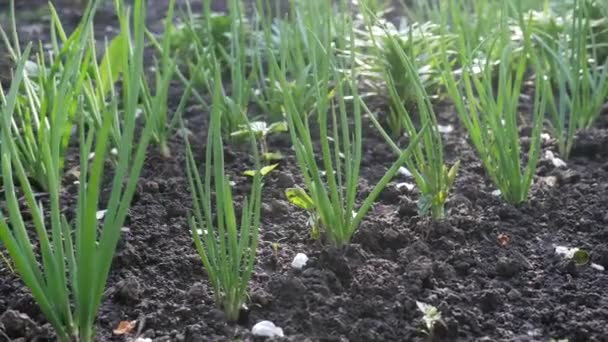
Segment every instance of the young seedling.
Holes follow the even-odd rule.
[[[0,211],[0,239],[8,251],[15,268],[28,288],[43,314],[55,330],[57,340],[63,342],[89,342],[94,340],[94,325],[115,251],[144,160],[145,153],[150,137],[151,126],[146,124],[138,140],[134,139],[136,122],[135,114],[139,98],[139,88],[143,62],[145,7],[143,0],[135,0],[134,5],[133,45],[128,59],[123,61],[126,65],[123,80],[124,128],[119,147],[117,164],[114,170],[109,197],[103,222],[98,222],[96,215],[98,211],[110,138],[109,134],[113,117],[105,117],[101,130],[96,130],[85,123],[84,117],[79,117],[78,134],[80,141],[80,183],[77,195],[76,217],[72,223],[68,222],[60,202],[62,159],[58,143],[44,145],[39,156],[46,170],[50,210],[45,209],[38,201],[26,173],[11,125],[20,86],[24,76],[23,69],[29,53],[29,46],[21,56],[10,91],[2,102],[0,132],[2,142],[0,150],[6,201],[6,211]],[[85,47],[88,39],[86,29],[92,21],[98,1],[90,1],[74,39],[78,47]],[[68,56],[64,72],[69,74],[73,64],[80,61],[85,53],[84,49]],[[28,213],[27,222],[21,210],[22,200],[17,197],[16,183],[20,186]],[[61,130],[50,130],[51,141],[61,139]],[[75,91],[78,82],[69,82],[64,93]],[[120,20],[129,20],[125,13],[120,13]],[[62,103],[59,98],[53,98],[54,103]],[[94,156],[89,166],[89,156],[92,152]]]
[[[423,333],[428,336],[430,340],[433,340],[433,336],[434,336],[437,325],[441,325],[446,326],[442,319],[441,313],[435,306],[428,304],[422,302],[416,301],[417,306],[419,311],[421,311],[423,315],[422,319],[424,323],[423,328]]]
[[[215,88],[206,151],[204,177],[202,180],[187,138],[186,137],[187,155],[187,173],[194,206],[193,213],[189,220],[191,230],[195,245],[214,291],[216,303],[225,313],[228,320],[236,321],[247,297],[247,286],[252,274],[257,252],[261,202],[262,176],[260,172],[254,172],[250,196],[244,200],[239,221],[236,212],[230,182],[224,172],[223,145],[221,134],[221,126],[223,111],[222,87],[218,77],[215,81]],[[255,169],[260,170],[260,159],[253,133],[249,134],[255,162]],[[214,216],[212,212],[213,207],[216,211]],[[211,198],[214,191],[215,197]]]
[[[264,161],[269,162],[283,159],[281,152],[271,152],[268,147],[267,141],[267,137],[272,134],[284,132],[288,131],[287,122],[283,121],[275,122],[269,125],[263,121],[253,121],[236,131],[231,133],[231,137],[240,138],[248,137],[252,132],[260,144],[260,148],[261,156]]]
[[[305,210],[309,214],[309,218],[307,222],[308,225],[311,229],[311,235],[312,239],[319,240],[321,236],[321,222],[319,214],[316,210],[316,207],[312,198],[308,195],[304,189],[297,187],[295,188],[289,188],[285,190],[285,194],[289,202],[301,209]]]

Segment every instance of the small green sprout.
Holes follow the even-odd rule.
[[[428,304],[422,302],[416,301],[417,309],[422,312],[423,316],[422,318],[424,323],[423,331],[427,336],[432,337],[435,329],[438,324],[445,326],[445,324],[442,319],[441,313],[435,306]]]
[[[285,194],[289,202],[298,207],[307,211],[309,215],[308,224],[311,228],[311,237],[315,240],[320,239],[321,233],[320,229],[321,227],[321,221],[315,205],[311,197],[307,194],[305,190],[299,187],[294,188],[290,188],[286,189]]]
[[[259,172],[262,177],[266,176],[268,174],[278,167],[279,164],[277,163],[269,165],[268,165],[261,168]],[[242,173],[246,176],[254,177],[256,175],[256,171],[254,170],[247,170]]]
[[[273,242],[271,245],[273,251],[273,255],[278,259],[279,243],[277,242]]]
[[[256,138],[259,142],[262,159],[267,162],[274,160],[279,160],[284,158],[280,152],[271,152],[268,147],[267,140],[268,135],[288,131],[288,127],[287,122],[283,121],[275,122],[269,125],[263,121],[254,121],[246,125],[241,125],[240,129],[231,133],[231,137],[240,138],[246,137],[250,134],[253,133]]]

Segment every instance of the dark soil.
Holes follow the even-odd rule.
[[[441,311],[445,326],[436,329],[431,339],[447,341],[547,341],[552,338],[566,338],[570,341],[608,341],[608,273],[589,266],[579,266],[555,253],[555,246],[578,247],[590,252],[592,262],[608,268],[608,115],[603,116],[596,128],[581,135],[566,168],[558,169],[548,160],[541,160],[529,202],[516,208],[492,194],[494,190],[449,106],[440,115],[441,124],[454,124],[455,132],[444,135],[448,161],[462,160],[461,170],[449,201],[447,219],[436,223],[416,215],[417,192],[396,187],[397,183],[414,181],[399,175],[382,194],[346,250],[335,250],[310,238],[306,215],[288,204],[283,190],[301,182],[288,135],[271,138],[270,147],[288,156],[265,180],[259,257],[251,284],[249,309],[238,324],[229,324],[214,303],[204,270],[192,243],[186,218],[192,202],[187,188],[183,142],[176,135],[171,142],[172,158],[165,159],[151,146],[117,252],[97,326],[98,341],[125,341],[111,333],[122,320],[137,320],[142,336],[157,341],[253,341],[250,329],[259,320],[270,320],[284,329],[287,341],[412,341],[430,338],[422,333],[422,315],[416,306],[416,300],[434,305]],[[53,340],[52,332],[26,289],[2,261],[0,275],[0,340]],[[396,158],[369,124],[364,142],[365,149],[360,188],[364,196]],[[246,193],[248,179],[240,174],[251,165],[246,148],[231,145],[226,148],[227,169],[236,183],[236,193]],[[193,144],[201,157],[206,133],[207,115],[193,105],[185,116]],[[301,251],[311,258],[303,270],[293,270],[289,263]],[[66,181],[66,195],[74,191],[74,185]],[[549,141],[542,150],[556,150]],[[273,253],[272,243],[278,243],[278,254]]]

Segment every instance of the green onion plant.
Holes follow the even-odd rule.
[[[187,173],[195,210],[189,220],[194,242],[214,291],[216,303],[225,313],[228,320],[236,321],[247,298],[247,287],[252,274],[256,258],[260,220],[261,196],[261,172],[254,172],[250,196],[244,200],[239,221],[229,180],[224,171],[224,151],[221,132],[222,118],[226,111],[221,82],[218,77],[214,80],[215,84],[213,96],[211,116],[206,148],[204,173],[202,178],[196,164],[192,150],[186,137],[187,155]],[[256,170],[260,170],[260,156],[252,133],[249,137],[252,146]],[[211,211],[215,207],[215,216]]]
[[[601,60],[594,39],[589,16],[584,1],[577,0],[571,18],[571,26],[566,36],[568,41],[554,42],[541,39],[541,44],[544,50],[538,55],[542,56],[549,73],[549,77],[556,88],[556,92],[548,92],[549,118],[553,135],[556,139],[560,155],[564,158],[568,158],[574,144],[576,133],[581,130],[590,128],[598,117],[602,107],[608,97],[608,56]],[[589,36],[592,42],[589,47]]]
[[[326,62],[325,54],[339,54],[347,49],[345,34],[348,38],[348,28],[350,24],[350,10],[342,0],[335,4],[329,1],[308,1],[300,0],[292,1],[289,16],[272,20],[269,14],[272,2],[267,0],[256,0],[257,21],[261,34],[255,45],[254,66],[256,73],[256,87],[259,95],[255,99],[259,107],[270,116],[271,122],[284,120],[285,113],[283,103],[285,93],[290,93],[293,100],[302,115],[306,115],[315,108],[317,96],[316,92],[318,79],[314,76],[318,71],[318,66]],[[272,66],[272,60],[277,60],[287,82],[280,82],[281,75]],[[350,58],[343,58],[343,62],[350,62]],[[342,72],[350,71],[347,66]]]
[[[153,136],[153,140],[159,147],[161,156],[167,158],[171,156],[171,152],[168,144],[168,140],[173,129],[179,121],[180,113],[176,112],[169,123],[168,116],[169,109],[168,100],[171,83],[174,78],[177,65],[171,49],[172,44],[170,32],[173,24],[175,0],[170,0],[164,22],[164,30],[165,34],[160,42],[151,34],[147,34],[150,40],[160,53],[160,61],[155,60],[154,67],[154,94],[153,94],[146,75],[142,75],[143,103],[145,118],[154,122]],[[190,94],[191,88],[188,87],[182,99],[182,104]],[[178,107],[179,110],[183,109],[183,104]]]
[[[230,81],[230,89],[223,89],[226,113],[222,117],[223,122],[222,126],[224,137],[229,137],[232,132],[239,130],[242,126],[247,125],[247,112],[250,100],[253,75],[250,60],[251,50],[247,48],[248,40],[252,37],[247,30],[248,26],[239,1],[231,0],[227,3],[229,7],[229,32],[225,32],[225,27],[220,31],[224,34],[217,34],[215,25],[225,26],[225,21],[215,21],[216,16],[212,11],[209,2],[205,2],[203,8],[204,25],[198,30],[203,30],[205,39],[192,35],[191,53],[187,59],[190,72],[190,77],[178,70],[177,75],[191,90],[192,95],[202,105],[204,109],[211,110],[205,97],[192,87],[200,83],[207,93],[214,93],[215,77],[223,77],[225,73],[229,73]],[[196,32],[197,17],[192,14],[189,6],[185,23],[186,27],[190,27],[189,31]]]
[[[413,148],[413,158],[406,161],[406,165],[412,174],[421,192],[421,196],[418,202],[419,213],[425,215],[429,214],[435,219],[440,219],[444,217],[445,211],[444,207],[450,190],[454,182],[460,163],[456,162],[453,166],[448,168],[444,161],[442,140],[433,107],[422,80],[418,73],[418,69],[400,45],[400,41],[388,35],[388,43],[399,59],[399,69],[406,74],[400,77],[409,79],[411,96],[415,99],[418,117],[421,125],[430,127],[423,134],[419,144]],[[397,89],[393,76],[396,61],[392,61],[385,72],[385,79],[391,99],[393,116],[399,116],[402,128],[409,137],[415,137],[418,132],[411,115],[404,104],[400,93]],[[374,115],[365,107],[371,120],[397,154],[401,154],[403,152],[384,130]]]
[[[526,164],[524,158],[518,128],[520,112],[519,103],[528,66],[528,58],[519,58],[508,34],[506,10],[510,4],[505,3],[499,24],[503,34],[488,41],[491,46],[487,49],[496,55],[498,50],[501,56],[497,66],[490,57],[482,60],[475,59],[475,48],[468,45],[463,38],[459,39],[459,61],[463,68],[460,79],[456,79],[445,51],[442,55],[444,69],[443,76],[449,96],[454,104],[460,118],[467,131],[471,142],[477,151],[487,174],[500,191],[504,199],[510,203],[517,204],[526,201],[539,158],[540,150],[540,137],[547,99],[546,91],[547,87],[544,77],[536,77],[534,101],[532,112],[532,129]],[[526,41],[524,55],[529,57],[535,70],[539,70],[530,42],[530,33],[526,23],[522,18],[520,26]],[[496,85],[494,81],[494,74],[498,74]],[[448,16],[444,13],[446,23]]]
[[[47,169],[44,161],[41,157],[48,146],[58,151],[59,164],[63,166],[63,160],[73,131],[80,93],[91,57],[90,51],[84,47],[87,47],[90,22],[84,21],[69,38],[64,35],[56,10],[50,4],[51,14],[51,35],[53,39],[53,54],[46,54],[41,46],[35,60],[27,62],[16,104],[10,123],[19,157],[28,176],[33,180],[37,187],[45,191],[49,190]],[[13,59],[18,60],[22,58],[15,20],[14,1],[10,1],[11,33],[10,39],[4,30],[0,29],[0,33]],[[65,38],[61,49],[55,40],[58,32]],[[84,19],[90,20],[90,16]]]
[[[305,191],[287,191],[288,199],[297,205],[307,203],[308,210],[314,213],[313,227],[322,230],[329,242],[336,246],[342,247],[347,244],[379,194],[411,155],[413,147],[418,143],[419,136],[412,140],[410,147],[404,151],[358,207],[357,200],[360,168],[362,157],[362,101],[358,93],[358,80],[354,60],[354,45],[348,45],[347,40],[354,41],[354,32],[349,22],[345,21],[343,26],[335,27],[331,25],[333,15],[331,11],[319,11],[316,20],[303,24],[302,30],[315,33],[308,50],[313,78],[315,102],[314,110],[308,114],[299,104],[290,91],[283,91],[283,106],[296,156],[306,187]],[[279,63],[272,53],[267,53],[282,88],[287,90],[289,69],[283,61]],[[315,149],[312,131],[314,126],[318,127],[320,149]],[[350,59],[340,60],[337,50],[345,51],[348,46]],[[342,70],[350,70],[346,77]],[[339,32],[334,37],[331,32]],[[314,27],[306,26],[313,23]]]
[[[2,141],[0,149],[6,200],[6,211],[0,211],[0,239],[8,251],[15,269],[31,292],[41,311],[55,330],[57,340],[64,342],[86,342],[94,340],[96,314],[100,306],[113,257],[144,160],[145,153],[150,137],[151,125],[146,124],[139,139],[135,139],[136,111],[140,95],[140,84],[143,62],[145,11],[145,1],[135,0],[133,9],[133,44],[124,66],[123,88],[124,124],[107,204],[103,222],[98,222],[96,214],[99,209],[113,117],[105,117],[101,129],[96,131],[81,115],[78,121],[80,183],[78,188],[76,214],[71,222],[65,215],[60,202],[62,158],[59,141],[63,136],[63,126],[55,125],[48,131],[50,144],[43,145],[39,157],[45,168],[49,195],[48,210],[37,199],[28,177],[11,124],[19,95],[19,89],[25,76],[23,72],[29,49],[19,56],[19,63],[10,91],[2,101],[0,133]],[[92,19],[99,1],[90,1],[75,37],[77,47],[87,47],[87,28]],[[78,64],[86,52],[82,50],[78,53],[68,54],[63,74],[58,75],[60,80],[74,78],[69,74],[76,73]],[[58,95],[74,92],[78,82],[60,83]],[[21,211],[18,193],[22,193],[30,218],[26,220]],[[56,106],[64,104],[61,99],[54,97],[50,101]],[[90,164],[88,159],[92,152],[94,156]]]

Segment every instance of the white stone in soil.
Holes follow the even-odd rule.
[[[254,325],[252,329],[252,333],[254,336],[269,337],[283,337],[284,335],[282,328],[275,326],[274,322],[268,321],[260,321]]]
[[[563,255],[566,259],[571,259],[575,256],[574,255],[579,249],[578,247],[574,247],[572,248],[564,246],[555,246],[555,253],[559,255]]]
[[[308,257],[303,253],[297,253],[297,254],[294,258],[291,264],[292,267],[296,269],[302,269],[306,264],[308,260]]]
[[[107,211],[108,210],[100,210],[96,212],[96,219],[99,220],[103,219],[104,218]]]
[[[411,183],[403,182],[401,183],[396,184],[397,189],[401,189],[404,188],[408,190],[408,191],[412,191],[415,187],[415,185]]]
[[[548,158],[556,168],[565,168],[567,165],[562,159],[555,156],[553,152],[548,150],[548,151],[545,152],[544,156],[547,160]]]
[[[452,125],[448,124],[449,125],[444,125],[438,124],[437,127],[438,131],[445,134],[450,133],[454,131],[454,127]]]
[[[406,177],[412,177],[412,173],[405,167],[400,167],[398,170],[398,172],[402,175]]]
[[[545,142],[549,142],[551,140],[551,136],[547,133],[542,133],[541,135],[541,139]]]

